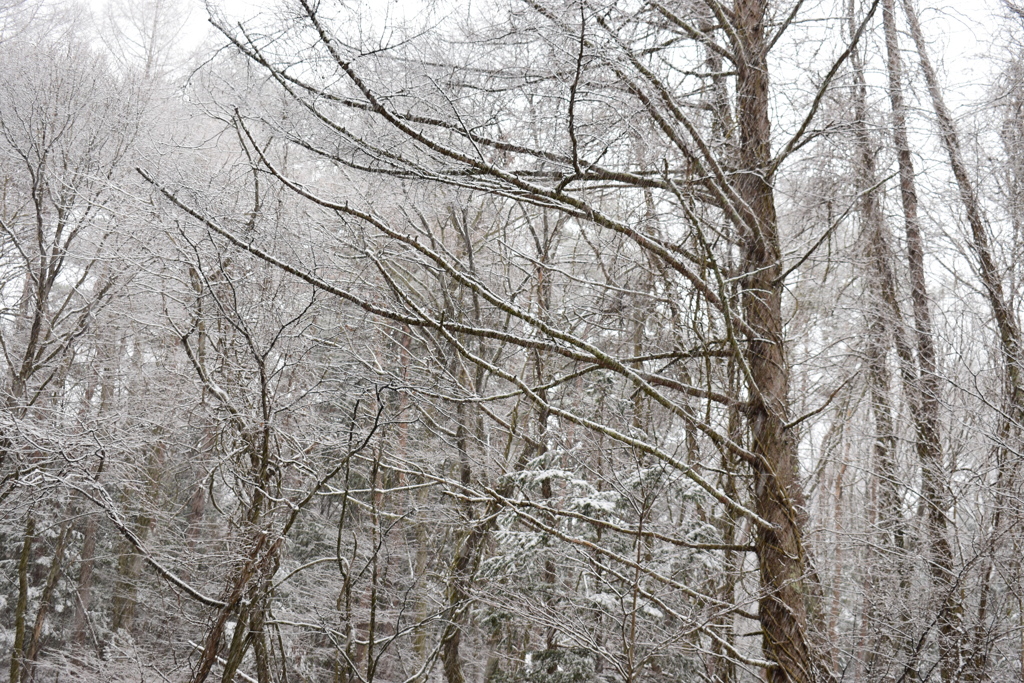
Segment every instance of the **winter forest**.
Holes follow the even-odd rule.
[[[191,7],[183,0],[2,0],[0,10],[0,673],[12,682],[474,683],[970,683],[1024,681],[1024,3],[908,0],[282,0]]]

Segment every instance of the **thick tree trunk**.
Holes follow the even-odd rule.
[[[757,457],[754,475],[755,512],[772,525],[759,527],[755,539],[763,594],[758,604],[765,654],[779,665],[767,672],[771,683],[807,683],[832,679],[815,654],[809,640],[807,602],[814,591],[802,543],[798,509],[801,499],[794,440],[787,430],[789,370],[786,357],[782,315],[781,254],[772,179],[766,175],[771,164],[767,43],[764,35],[767,0],[736,0],[734,7],[738,48],[745,58],[738,59],[737,88],[740,169],[736,189],[744,201],[741,214],[742,270],[745,274],[742,304],[745,320],[753,334],[746,341],[746,360],[750,370],[749,421],[753,451]]]
[[[916,449],[922,470],[922,496],[926,504],[928,537],[931,556],[929,563],[940,644],[940,675],[944,682],[951,681],[956,673],[958,654],[957,636],[962,609],[953,586],[953,554],[948,538],[947,511],[949,507],[948,478],[940,440],[940,381],[938,376],[930,308],[924,273],[924,251],[917,206],[916,180],[907,131],[906,108],[903,98],[902,70],[894,14],[894,0],[883,0],[883,21],[885,30],[890,99],[892,108],[894,141],[897,154],[901,199],[904,216],[917,346],[918,373],[917,382],[911,377],[908,388],[916,433]]]

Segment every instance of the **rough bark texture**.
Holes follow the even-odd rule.
[[[742,270],[746,273],[742,305],[746,322],[753,333],[747,340],[747,360],[751,376],[749,418],[753,451],[757,457],[755,477],[756,512],[773,526],[757,528],[756,544],[763,596],[758,603],[765,655],[779,664],[767,673],[771,683],[807,683],[831,678],[811,649],[806,601],[812,592],[797,513],[801,497],[794,441],[786,429],[789,371],[785,356],[782,311],[781,253],[772,181],[766,176],[771,161],[769,107],[769,86],[766,59],[765,19],[768,0],[736,0],[734,8],[741,58],[738,65],[737,83],[740,165],[736,190],[744,202],[742,218]]]

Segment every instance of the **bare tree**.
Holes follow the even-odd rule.
[[[4,309],[0,343],[6,369],[4,385],[5,422],[0,466],[4,473],[4,499],[38,472],[61,464],[31,435],[70,428],[62,414],[62,393],[67,390],[70,368],[83,336],[117,288],[117,277],[104,260],[106,245],[117,241],[115,222],[111,215],[111,183],[132,143],[138,112],[130,83],[117,81],[66,18],[56,18],[49,28],[65,33],[57,40],[47,35],[21,37],[3,43],[4,80],[0,114],[4,162],[4,198],[0,222],[3,246],[4,296],[11,304]],[[24,660],[34,660],[39,653],[41,633],[61,569],[69,529],[68,522],[47,514],[46,524],[60,526],[31,636],[26,633],[29,583],[28,562],[33,558],[38,509],[25,497],[31,487],[15,497],[26,509],[15,631],[10,673],[12,682],[21,679]]]
[[[157,185],[171,202],[221,237],[318,288],[385,319],[419,329],[450,345],[491,379],[536,405],[542,417],[539,448],[546,449],[548,424],[575,425],[632,452],[640,465],[650,458],[690,481],[750,528],[760,579],[757,601],[764,657],[746,655],[711,628],[695,626],[730,658],[764,668],[770,680],[827,680],[832,676],[814,640],[818,589],[805,548],[797,448],[800,417],[792,414],[782,296],[788,275],[775,204],[773,176],[805,141],[821,99],[851,49],[839,49],[788,140],[773,153],[767,59],[800,7],[778,26],[769,29],[767,2],[740,0],[728,9],[716,2],[687,6],[655,3],[631,10],[582,4],[529,3],[504,15],[522,41],[509,41],[496,23],[473,27],[465,55],[452,58],[414,38],[368,53],[315,5],[299,3],[299,18],[276,38],[220,24],[230,41],[300,106],[308,134],[264,111],[239,120],[260,172],[341,221],[358,223],[384,251],[363,248],[363,259],[390,295],[390,304],[353,291],[221,223],[169,186]],[[584,319],[551,316],[501,283],[490,282],[461,254],[429,239],[413,218],[371,198],[357,209],[355,194],[329,181],[318,186],[283,168],[280,143],[262,144],[264,127],[289,144],[289,151],[352,176],[389,175],[463,187],[472,192],[556,212],[580,239],[624,239],[637,266],[664,273],[663,285],[654,286],[652,310],[673,320],[641,354],[588,330]],[[667,419],[660,436],[578,409],[551,395],[543,375],[529,380],[513,359],[526,352],[562,359],[562,378],[602,372]],[[618,563],[647,576],[634,585],[638,598],[659,601],[648,581],[667,582],[689,606],[671,612],[685,623],[707,609],[749,613],[739,604],[726,605],[654,569],[645,558],[642,540],[649,507],[642,505],[633,514],[632,533],[639,534],[633,560],[596,545],[603,562]],[[480,323],[438,307],[411,283],[433,270],[489,311]],[[708,453],[727,454],[750,469],[750,498],[725,492],[704,475]],[[721,81],[724,61],[735,99],[731,106],[692,108],[687,92]],[[530,514],[513,507],[519,520],[571,546],[584,541],[562,533],[540,512]],[[725,427],[729,407],[740,408],[750,439],[744,448]],[[745,384],[729,394],[717,360],[721,356],[733,358]],[[492,340],[508,348],[501,359],[468,343],[472,337]],[[293,50],[308,51],[307,74],[291,68]],[[685,459],[676,455],[682,435],[698,440]],[[530,281],[549,276],[542,251]],[[721,61],[689,58],[694,48],[713,52]],[[545,61],[514,65],[526,54],[545,55]],[[405,49],[407,44],[437,54],[424,59]],[[492,489],[488,495],[508,507],[508,496]],[[728,131],[713,145],[710,130]],[[682,314],[683,302],[692,302],[694,313]],[[615,114],[599,103],[615,101]],[[867,19],[853,31],[858,41]],[[475,400],[491,400],[477,388]],[[610,295],[618,283],[602,284]]]

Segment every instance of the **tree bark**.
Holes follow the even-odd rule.
[[[55,545],[54,552],[44,588],[40,598],[40,602],[31,636],[25,650],[25,659],[26,667],[22,675],[27,679],[31,674],[32,668],[39,654],[42,643],[42,631],[51,606],[54,592],[61,574],[64,552],[71,525],[69,521],[65,521],[62,527]]]
[[[18,566],[18,600],[15,613],[15,637],[12,649],[10,668],[10,683],[20,683],[21,674],[24,661],[24,645],[26,626],[26,615],[28,607],[29,575],[28,571],[35,531],[35,519],[30,511],[27,521]]]
[[[798,508],[802,500],[793,435],[787,430],[789,369],[786,358],[782,313],[781,253],[772,179],[767,175],[772,161],[770,145],[769,90],[765,28],[767,0],[735,0],[734,11],[738,41],[735,51],[744,56],[737,60],[737,116],[739,127],[739,170],[735,187],[744,202],[741,208],[741,269],[746,274],[743,283],[742,306],[746,323],[753,334],[746,339],[746,360],[750,370],[748,417],[756,463],[754,467],[755,510],[771,527],[758,526],[756,539],[762,593],[758,610],[765,654],[779,665],[767,671],[770,683],[808,683],[833,679],[812,648],[809,637],[807,603],[813,590],[802,542]]]

